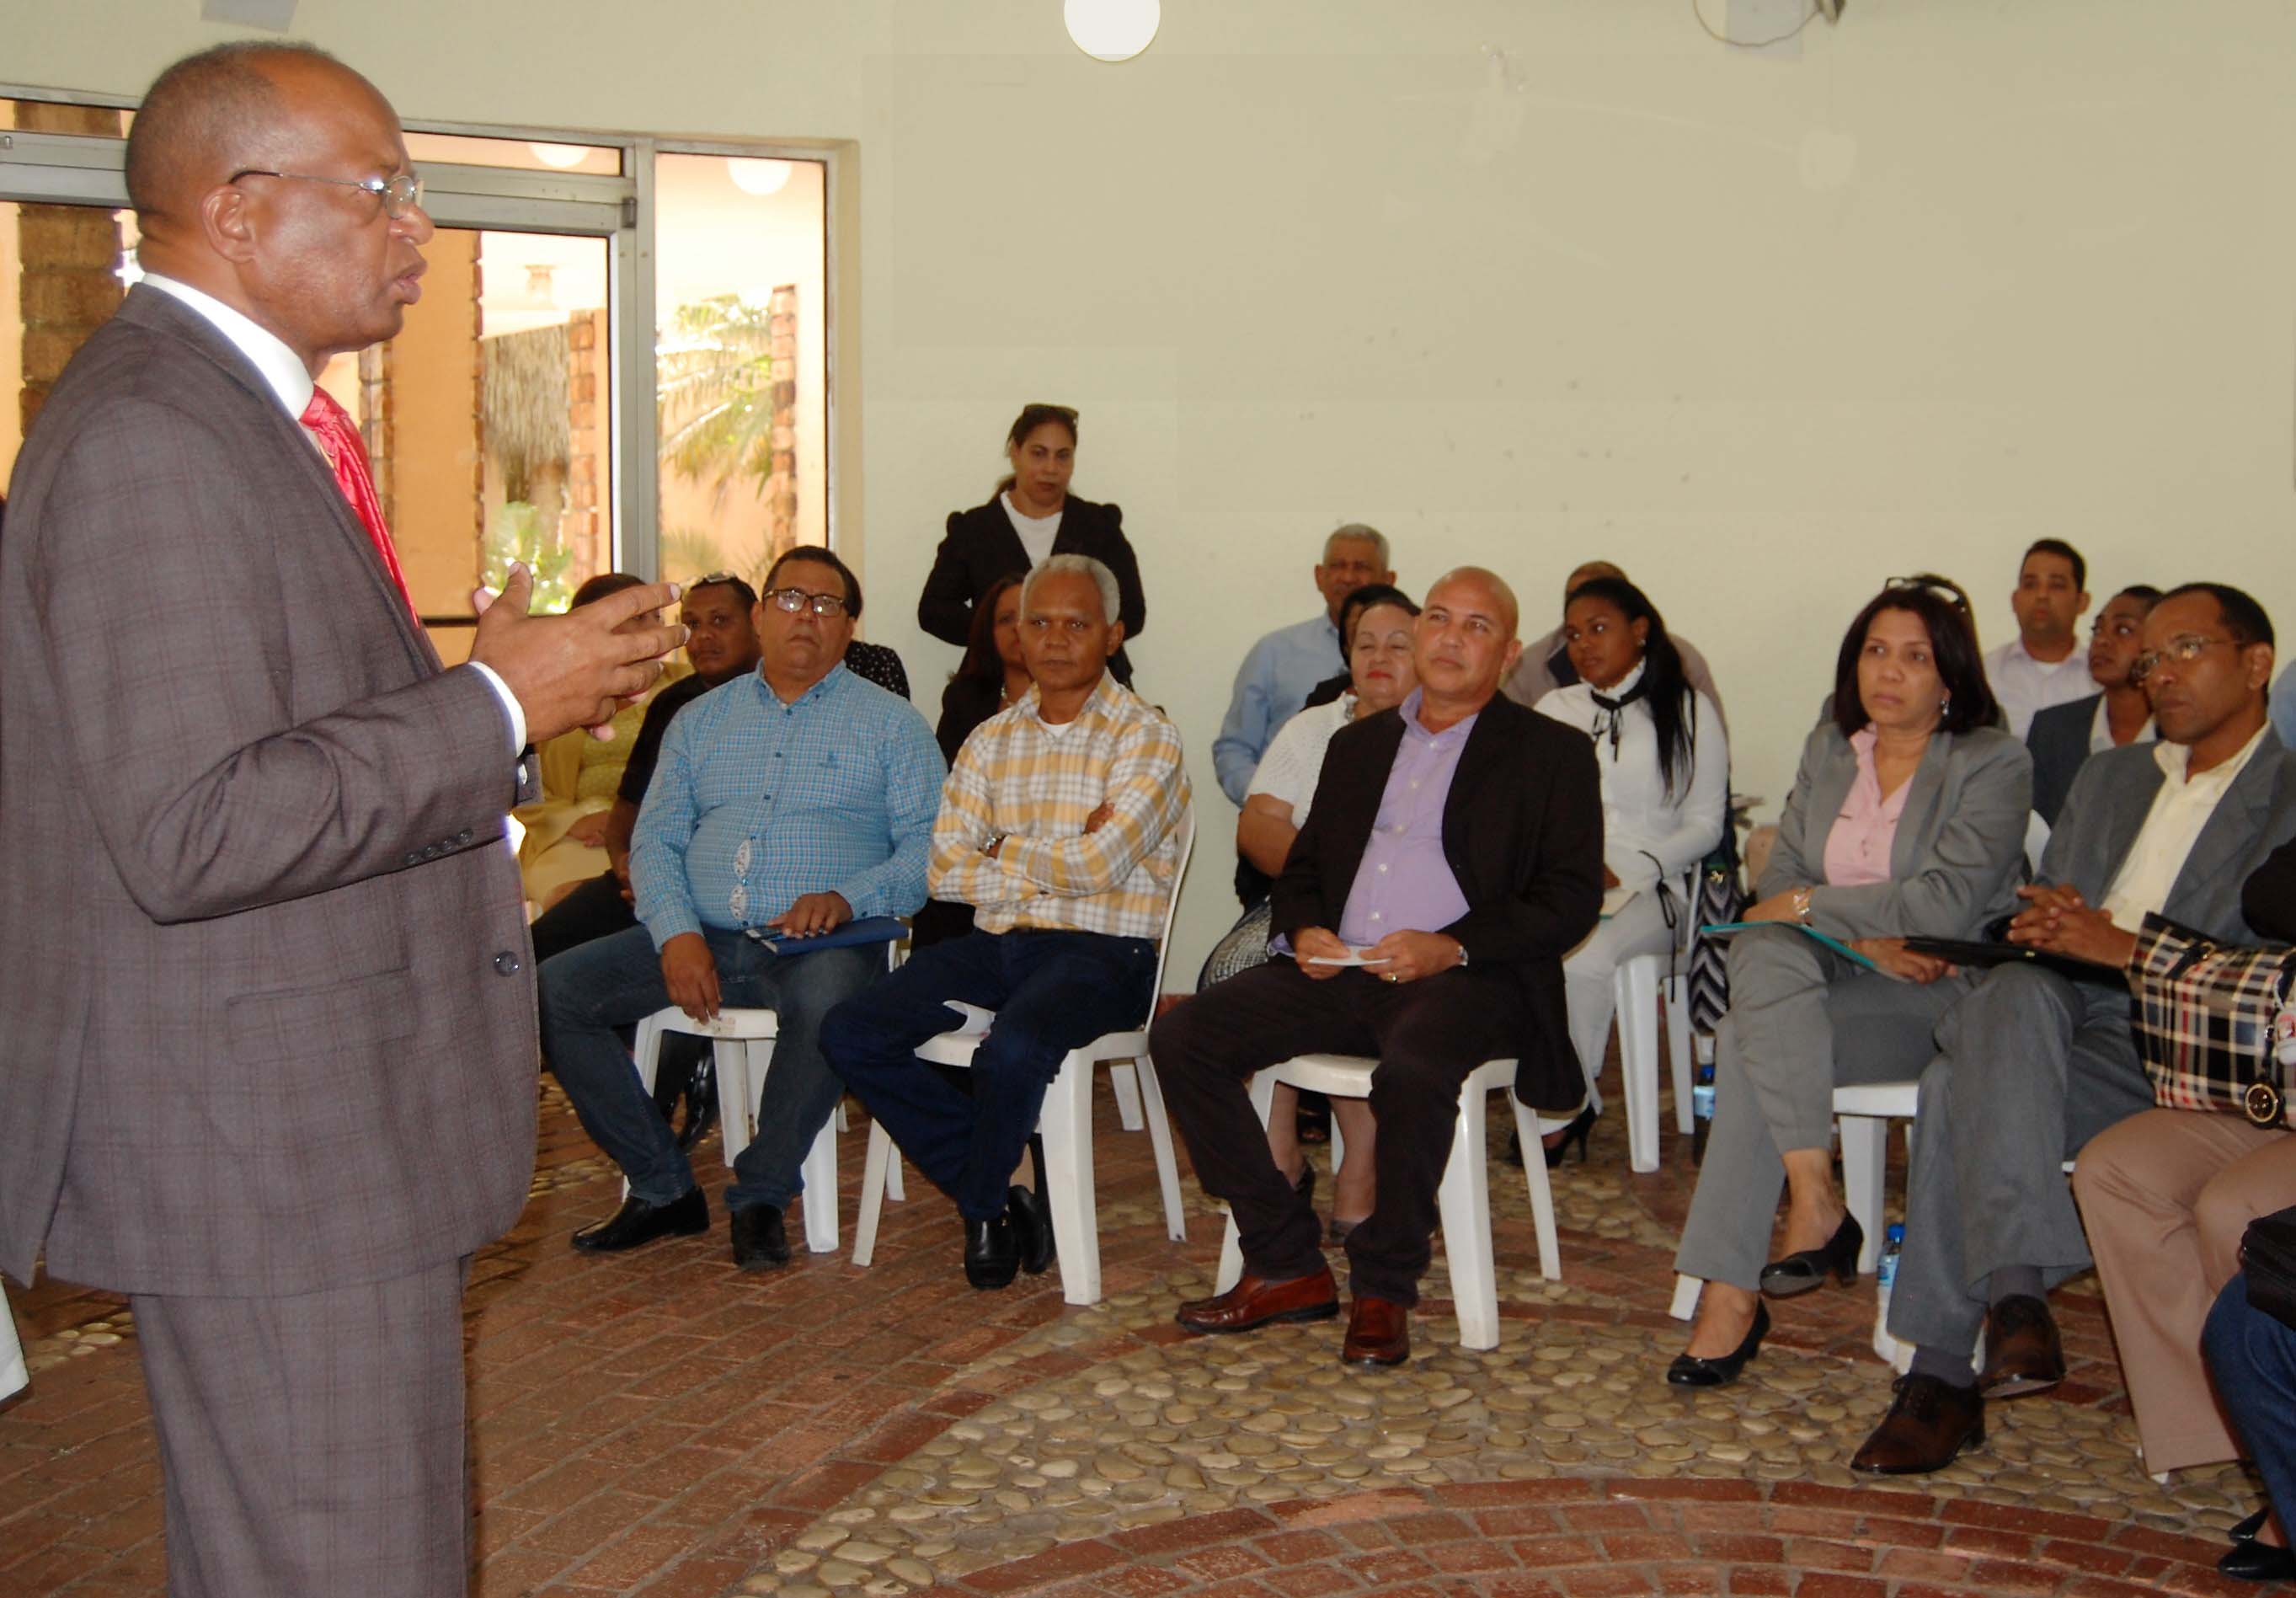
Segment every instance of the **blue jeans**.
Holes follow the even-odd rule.
[[[821,1028],[821,1048],[833,1071],[852,1089],[914,1165],[953,1199],[967,1220],[992,1219],[1007,1208],[1009,1177],[1036,1127],[1046,1090],[1068,1052],[1108,1033],[1139,1027],[1147,1012],[1157,962],[1152,940],[1066,931],[976,932],[921,950],[867,996],[839,1004]],[[994,1011],[997,1018],[965,1073],[971,1094],[914,1054],[919,1045],[958,1023],[943,1001],[954,999]]]
[[[618,1032],[670,1004],[648,930],[640,925],[568,950],[542,963],[537,974],[543,1049],[589,1136],[622,1168],[635,1196],[655,1205],[671,1202],[696,1187],[689,1163],[640,1078]],[[766,1081],[757,1134],[738,1156],[726,1202],[733,1211],[764,1204],[784,1209],[801,1189],[800,1162],[841,1096],[842,1086],[824,1063],[819,1040],[822,1020],[834,1006],[883,978],[886,956],[882,946],[858,946],[781,956],[740,932],[704,930],[726,1007],[772,1008],[778,1014],[778,1035]]]
[[[2248,1304],[2244,1274],[2235,1274],[2222,1290],[2205,1323],[2202,1340],[2207,1364],[2224,1411],[2261,1474],[2270,1503],[2284,1527],[2296,1514],[2296,1330]]]

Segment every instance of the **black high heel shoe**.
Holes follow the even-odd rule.
[[[2296,1578],[2296,1552],[2253,1540],[2237,1542],[2218,1561],[2217,1570],[2230,1578],[2257,1582],[2286,1582]]]
[[[2228,1528],[2226,1534],[2229,1540],[2235,1544],[2254,1541],[2271,1513],[2271,1505],[2267,1504]]]
[[[1854,1284],[1864,1239],[1863,1230],[1854,1215],[1846,1214],[1831,1239],[1818,1249],[1800,1250],[1763,1266],[1758,1280],[1762,1294],[1782,1299],[1799,1295],[1821,1286],[1830,1271],[1844,1285]]]
[[[1758,1300],[1752,1326],[1739,1346],[1728,1355],[1708,1358],[1684,1354],[1674,1357],[1665,1377],[1670,1385],[1709,1389],[1730,1384],[1737,1381],[1745,1364],[1758,1355],[1760,1345],[1771,1326],[1766,1306]]]
[[[1544,1147],[1546,1168],[1552,1170],[1560,1168],[1575,1142],[1581,1163],[1587,1162],[1587,1137],[1599,1114],[1590,1106],[1582,1110],[1562,1130],[1556,1143]]]

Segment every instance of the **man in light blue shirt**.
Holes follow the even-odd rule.
[[[884,974],[883,943],[808,950],[788,940],[826,933],[850,920],[910,914],[920,907],[944,766],[929,727],[914,707],[840,665],[862,605],[858,579],[826,548],[798,546],[775,562],[755,612],[762,666],[694,700],[670,724],[634,832],[629,865],[639,925],[545,961],[539,974],[543,1049],[587,1132],[628,1177],[630,1193],[615,1217],[574,1235],[578,1251],[615,1252],[709,1228],[708,1205],[672,1133],[640,1080],[619,1032],[670,1004],[700,1020],[729,1005],[775,1009],[778,1030],[755,1136],[739,1154],[727,1198],[735,1263],[744,1268],[775,1268],[790,1259],[783,1214],[800,1187],[800,1164],[843,1091],[823,1061],[816,1038],[823,1016]]]
[[[1278,727],[1302,708],[1308,693],[1321,682],[1346,669],[1347,664],[1337,626],[1347,595],[1371,583],[1393,583],[1388,539],[1365,524],[1349,522],[1328,536],[1322,561],[1314,568],[1315,581],[1326,603],[1323,614],[1262,636],[1247,654],[1236,677],[1230,706],[1212,749],[1218,785],[1241,807],[1260,759]]]

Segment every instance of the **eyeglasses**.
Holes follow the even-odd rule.
[[[2194,635],[2184,635],[2172,639],[2165,650],[2144,651],[2131,664],[2130,676],[2132,682],[2144,682],[2165,660],[2186,664],[2196,661],[2208,648],[2219,644],[2233,644],[2233,640]]]
[[[424,186],[422,179],[408,174],[348,179],[270,169],[249,168],[234,172],[227,181],[234,184],[247,176],[265,176],[286,180],[316,182],[359,189],[380,199],[385,214],[393,220],[401,219],[421,205]]]
[[[1885,591],[1920,590],[1947,602],[1965,614],[1970,609],[1970,602],[1964,592],[1950,580],[1931,574],[1916,574],[1909,576],[1890,578],[1885,580]]]
[[[769,591],[763,596],[784,612],[795,614],[809,610],[814,616],[824,619],[833,618],[845,612],[848,602],[840,595],[813,593],[791,586]]]

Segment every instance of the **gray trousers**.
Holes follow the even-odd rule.
[[[1971,988],[1967,977],[1947,978],[1925,986],[1888,977],[1836,955],[1797,930],[1781,926],[1759,928],[1735,935],[1727,954],[1732,1003],[1717,1032],[1715,1115],[1677,1259],[1679,1272],[1755,1291],[1767,1252],[1784,1180],[1784,1152],[1830,1147],[1836,1086],[1911,1080],[1933,1055],[1937,1020]]]
[[[468,1259],[447,1262],[392,1281],[280,1298],[239,1299],[135,1295],[131,1299],[162,1461],[169,1598],[315,1598],[320,1594],[357,1594],[359,1598],[452,1598],[467,1591],[470,1528],[461,1307]]]
[[[2098,1132],[2153,1105],[2129,1028],[2130,996],[2123,984],[2078,982],[2035,966],[2004,965],[1988,972],[1938,1028],[1939,1054],[1923,1074],[1908,1184],[1906,1235],[1890,1306],[1889,1329],[1897,1338],[1952,1356],[1972,1355],[1987,1307],[1987,1278],[2004,1266],[2036,1266],[2049,1287],[2088,1267],[2092,1258],[2062,1166]]]

